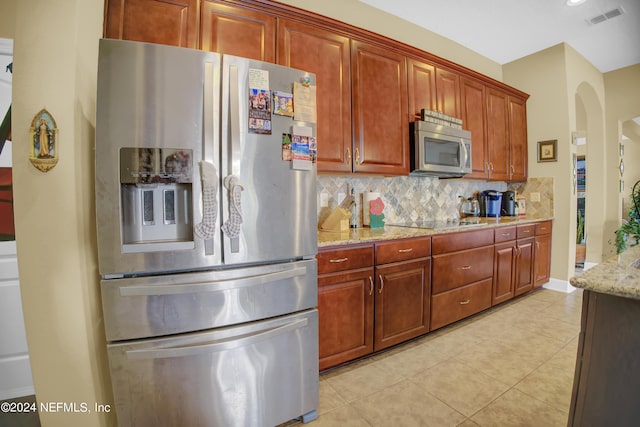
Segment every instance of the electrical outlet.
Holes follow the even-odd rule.
[[[329,195],[328,193],[323,191],[323,192],[320,193],[320,207],[328,207],[329,199]]]
[[[540,202],[540,193],[538,192],[531,192],[530,195],[530,201],[535,202]]]

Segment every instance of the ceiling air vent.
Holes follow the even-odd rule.
[[[602,14],[593,17],[587,20],[589,25],[593,25],[598,24],[607,20],[612,19],[625,13],[621,6],[616,8]]]

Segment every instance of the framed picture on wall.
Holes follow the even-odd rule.
[[[557,161],[557,140],[549,140],[545,141],[538,141],[538,154],[537,158],[538,162],[553,162]]]

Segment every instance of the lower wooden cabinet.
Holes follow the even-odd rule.
[[[372,280],[373,274],[373,267],[362,269],[354,270],[343,273],[334,273],[319,277],[318,284],[319,336],[319,369],[322,370],[373,352],[373,329],[374,301]]]
[[[319,356],[319,369],[322,370],[373,352],[374,281],[373,252],[373,245],[366,245],[321,251],[317,255],[318,263]]]
[[[551,237],[551,221],[538,222],[435,235],[431,237],[407,238],[368,244],[320,249],[318,256],[318,288],[320,369],[323,370],[414,338],[468,317],[533,289],[549,280]]]
[[[498,304],[529,291],[533,288],[534,247],[534,237],[524,237],[534,234],[535,225],[525,225],[523,226],[499,228],[495,229],[494,259],[492,305]]]
[[[472,315],[490,307],[491,307],[491,299],[492,279],[489,278],[484,280],[464,286],[432,296],[432,307],[431,328],[434,330]]]
[[[535,235],[535,249],[534,281],[533,286],[537,288],[548,282],[550,278],[551,256],[551,247],[552,241],[551,237],[552,229],[552,221],[545,221],[536,224]]]
[[[374,349],[378,350],[388,347],[429,332],[430,312],[430,271],[431,261],[428,257],[422,259],[391,264],[376,268],[375,325]]]

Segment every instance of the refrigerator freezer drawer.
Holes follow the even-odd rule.
[[[295,262],[217,271],[105,280],[101,282],[103,308],[107,341],[116,341],[176,334],[226,326],[272,317],[317,307],[317,261],[313,259]]]
[[[271,427],[315,410],[318,406],[318,337],[317,310],[313,309],[287,316],[199,333],[186,334],[168,338],[152,339],[109,345],[108,349],[118,423],[120,427],[133,426],[184,426],[231,427],[260,426]]]

